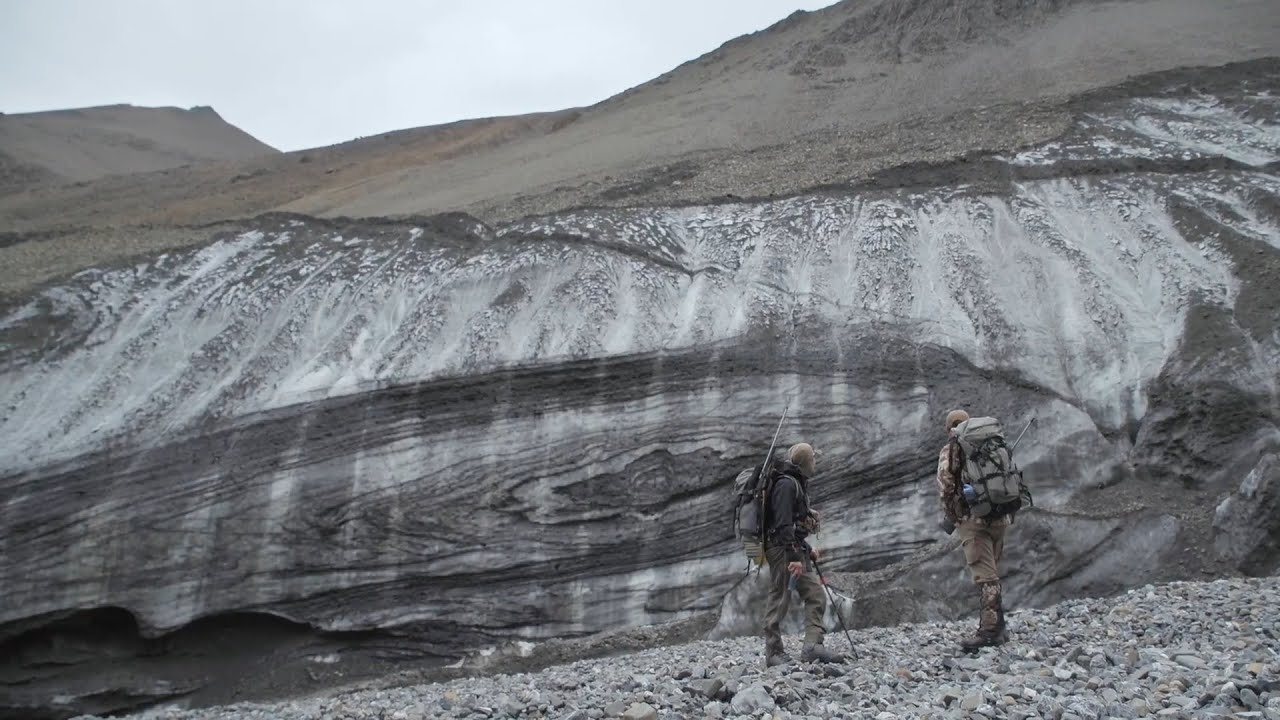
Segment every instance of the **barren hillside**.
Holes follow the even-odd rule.
[[[205,160],[243,160],[279,152],[227,122],[209,106],[184,109],[169,107],[156,108],[116,105],[0,116],[0,189],[14,190],[31,181],[85,181],[107,176],[153,171]]]

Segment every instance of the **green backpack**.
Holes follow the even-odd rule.
[[[1001,423],[994,417],[976,417],[957,424],[949,441],[959,448],[961,491],[973,516],[980,517],[1012,515],[1025,505],[1033,506],[1031,494],[1005,440]]]

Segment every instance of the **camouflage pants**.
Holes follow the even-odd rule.
[[[998,567],[1003,551],[1007,523],[1002,521],[990,524],[966,518],[958,527],[958,531],[968,570],[981,592],[980,631],[991,633],[997,632],[1004,626],[1002,592]]]
[[[769,547],[765,553],[770,573],[770,582],[764,628],[767,656],[783,653],[783,646],[780,626],[790,607],[791,592],[789,586],[791,576],[787,570],[786,552],[781,547]],[[804,643],[821,643],[825,634],[823,620],[826,608],[826,596],[820,581],[810,564],[806,562],[806,571],[797,579],[797,590],[805,606],[806,628],[804,638]]]

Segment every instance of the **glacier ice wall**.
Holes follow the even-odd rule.
[[[766,204],[643,211],[582,212],[490,231],[482,227],[336,229],[295,219],[278,220],[189,252],[175,252],[125,268],[87,271],[19,307],[4,320],[4,350],[12,357],[0,401],[10,469],[21,469],[77,456],[114,443],[154,444],[212,421],[396,384],[483,372],[528,363],[695,348],[770,327],[786,343],[805,344],[808,324],[825,332],[873,323],[905,328],[920,342],[951,349],[976,365],[1015,372],[1087,409],[1099,423],[1113,428],[1145,413],[1142,384],[1162,368],[1181,338],[1186,310],[1194,301],[1231,306],[1239,289],[1230,258],[1212,237],[1182,235],[1166,203],[1171,194],[1196,207],[1252,220],[1259,237],[1272,238],[1275,226],[1249,212],[1254,195],[1275,196],[1278,182],[1271,174],[1211,174],[1181,188],[1162,177],[1067,178],[1021,183],[1011,197],[973,196],[961,191],[789,199]]]
[[[33,677],[30,663],[83,663],[50,655],[41,638],[75,632],[73,614],[122,608],[137,638],[167,637],[203,619],[263,613],[320,633],[328,644],[395,636],[399,653],[446,657],[514,639],[544,640],[713,615],[721,632],[752,632],[753,607],[724,506],[733,474],[763,453],[783,405],[791,409],[781,442],[811,441],[825,452],[813,494],[826,519],[820,542],[839,571],[877,572],[939,548],[932,475],[944,412],[957,405],[1038,427],[1019,454],[1035,486],[1039,510],[1026,516],[1008,597],[1016,604],[1143,583],[1204,548],[1193,517],[1178,514],[1179,494],[1233,488],[1280,438],[1276,428],[1280,330],[1280,137],[1272,94],[1147,99],[1103,104],[1058,142],[1010,157],[955,165],[944,184],[840,190],[762,202],[676,208],[588,209],[492,228],[464,215],[401,221],[320,220],[276,214],[218,230],[206,245],[79,272],[0,310],[1,578],[0,640],[27,658],[0,671],[8,690],[36,695],[66,676]],[[901,619],[905,592],[933,614],[969,607],[967,582],[956,558],[935,553],[863,599],[857,623]]]

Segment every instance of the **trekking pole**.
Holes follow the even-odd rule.
[[[821,570],[817,560],[811,556],[810,558],[814,564],[815,570],[819,577],[821,583],[831,602],[842,629],[850,646],[850,653],[857,659],[858,654],[855,648],[839,607],[831,590],[827,583],[824,575]]]

